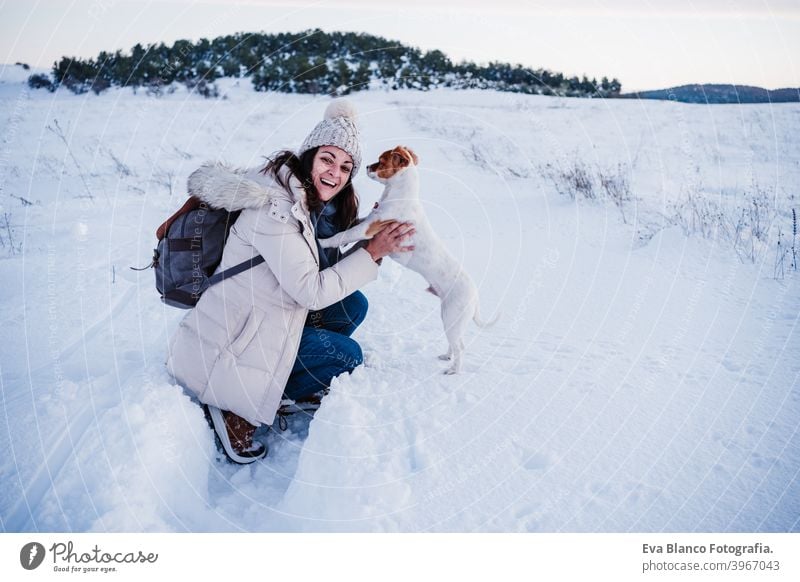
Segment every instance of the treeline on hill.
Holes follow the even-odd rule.
[[[736,104],[800,102],[800,88],[789,88],[770,90],[760,87],[726,84],[693,84],[659,90],[643,91],[622,95],[622,97],[629,98],[669,100],[687,103],[704,104]]]
[[[425,52],[377,36],[355,33],[326,33],[318,29],[295,34],[236,34],[195,42],[180,39],[170,47],[162,43],[145,47],[138,43],[129,54],[101,52],[96,59],[63,58],[53,66],[52,76],[33,75],[28,80],[30,87],[54,90],[62,86],[78,94],[92,91],[98,94],[111,87],[142,88],[155,95],[169,90],[173,83],[179,83],[207,97],[219,96],[215,81],[223,77],[250,77],[256,90],[317,94],[343,94],[371,88],[410,88],[424,90],[440,87],[475,88],[534,94],[589,97],[611,97],[620,95],[621,85],[617,79],[568,78],[559,73],[496,62],[481,66],[470,62],[454,63],[439,50]]]

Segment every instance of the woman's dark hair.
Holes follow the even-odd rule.
[[[314,157],[319,147],[308,150],[298,157],[294,152],[287,150],[281,151],[269,158],[267,163],[261,171],[264,174],[271,173],[285,189],[289,190],[288,180],[284,181],[279,175],[279,170],[284,166],[302,183],[306,196],[306,203],[310,210],[319,212],[324,204],[320,199],[311,177]],[[342,230],[349,228],[354,225],[358,217],[358,198],[353,187],[351,175],[342,189],[336,196],[337,205],[336,224]]]

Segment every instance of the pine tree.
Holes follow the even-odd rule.
[[[480,65],[470,62],[452,63],[445,54],[437,50],[424,52],[380,37],[361,33],[325,33],[317,28],[299,33],[257,34],[241,33],[196,41],[178,40],[172,46],[135,44],[129,54],[101,52],[96,59],[79,60],[65,57],[54,64],[52,74],[55,86],[65,86],[76,92],[94,91],[98,93],[112,86],[146,87],[149,93],[160,94],[164,87],[176,82],[207,95],[216,95],[215,82],[220,77],[250,77],[256,90],[311,93],[348,93],[380,85],[388,89],[409,88],[424,90],[441,86],[451,86],[527,93],[575,96],[618,96],[621,90],[619,80],[602,77],[600,83],[586,76],[566,78],[561,73],[498,62]]]

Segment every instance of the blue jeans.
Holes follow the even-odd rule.
[[[339,302],[319,311],[309,312],[302,334],[297,358],[284,390],[284,396],[296,400],[309,396],[329,386],[333,378],[345,372],[350,372],[363,362],[363,355],[359,344],[349,337],[366,317],[368,302],[363,293],[356,291]]]

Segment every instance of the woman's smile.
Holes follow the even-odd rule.
[[[339,193],[349,180],[353,167],[353,161],[351,156],[341,149],[335,146],[324,146],[319,148],[314,157],[311,174],[312,180],[321,201],[327,202]]]

